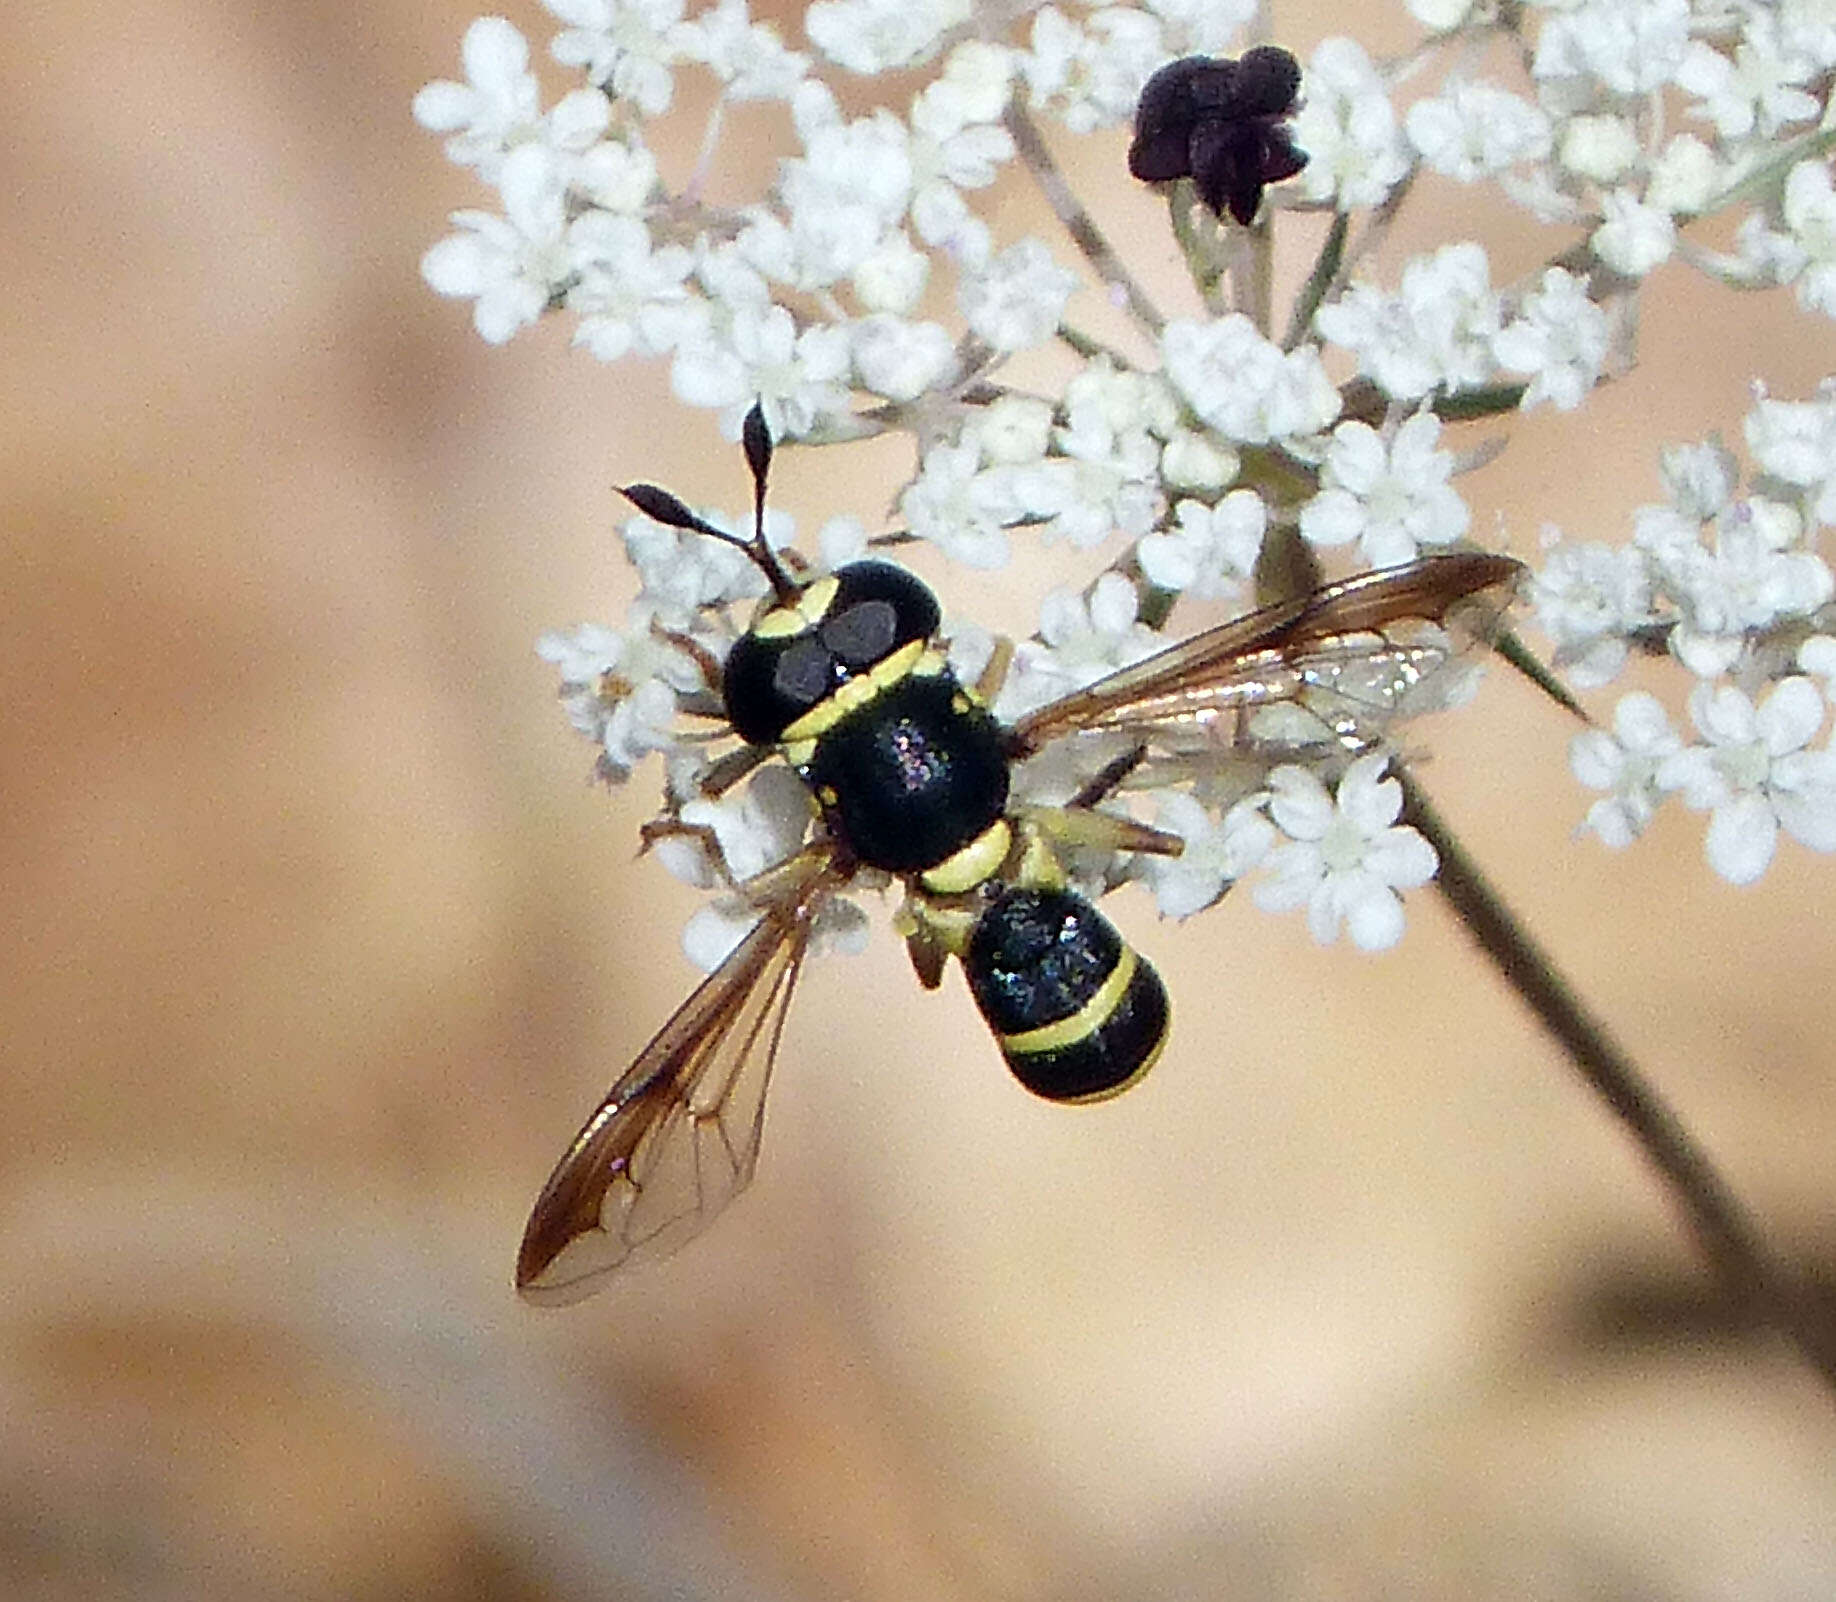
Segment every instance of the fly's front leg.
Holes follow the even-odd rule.
[[[1004,685],[1015,653],[1014,641],[1005,636],[997,636],[989,660],[975,682],[972,693],[983,706],[992,706]]]
[[[820,835],[783,859],[745,877],[735,873],[712,825],[692,823],[675,817],[648,821],[639,829],[645,851],[668,841],[692,842],[708,866],[711,879],[754,908],[768,908],[794,898],[791,892],[807,882],[811,866],[819,859],[833,863],[839,878],[853,877],[854,865],[837,847],[835,842]],[[681,873],[679,866],[671,869],[694,883],[699,876]]]
[[[696,782],[697,793],[704,799],[718,800],[774,754],[769,746],[742,745],[718,758],[704,771]]]

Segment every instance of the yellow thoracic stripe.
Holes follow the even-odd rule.
[[[1049,1024],[1002,1037],[1001,1048],[1008,1054],[1029,1055],[1058,1049],[1081,1041],[1106,1022],[1120,1004],[1136,972],[1137,961],[1133,948],[1124,946],[1115,967],[1085,1004],[1068,1016]]]
[[[786,727],[779,739],[786,745],[817,738],[835,725],[846,714],[872,701],[912,673],[925,653],[926,641],[917,639],[909,641],[862,673],[848,680]]]
[[[838,587],[838,579],[830,576],[814,582],[800,592],[792,603],[773,607],[754,620],[749,632],[764,638],[778,638],[794,636],[817,626],[827,613]]]
[[[988,828],[941,863],[923,872],[921,881],[925,889],[940,895],[961,894],[986,881],[999,869],[1011,846],[1012,832],[1005,818],[997,818]]]

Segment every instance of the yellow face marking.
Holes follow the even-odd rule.
[[[1011,1055],[1026,1055],[1055,1050],[1081,1041],[1104,1023],[1121,1003],[1136,972],[1137,959],[1132,948],[1124,946],[1118,962],[1095,993],[1075,1012],[1055,1022],[1003,1037],[1001,1043],[1003,1051]]]
[[[997,818],[987,829],[944,861],[921,874],[921,883],[926,889],[938,894],[961,894],[984,882],[996,873],[1005,859],[1011,844],[1012,832],[1005,818]]]
[[[812,739],[788,743],[783,746],[783,756],[791,766],[799,768],[805,767],[813,760],[816,742]]]
[[[908,642],[861,674],[849,680],[790,724],[780,738],[787,745],[818,738],[849,712],[872,701],[909,675],[925,650],[922,639]]]
[[[792,603],[773,607],[754,620],[749,632],[764,638],[780,638],[794,636],[812,629],[821,622],[833,601],[838,585],[837,578],[829,576],[813,583],[800,592]]]

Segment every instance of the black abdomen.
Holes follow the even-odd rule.
[[[861,863],[898,873],[921,872],[940,863],[984,832],[1004,811],[1008,790],[1008,764],[1000,728],[985,710],[967,699],[949,671],[908,675],[822,733],[804,773],[831,820]]]
[[[1084,897],[1070,890],[1004,889],[978,920],[963,958],[975,1002],[997,1038],[1010,1068],[1028,1089],[1048,1099],[1066,1101],[1098,1100],[1124,1089],[1153,1065],[1170,1023],[1167,992],[1152,966],[1129,948],[1112,924]]]

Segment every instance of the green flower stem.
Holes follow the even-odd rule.
[[[1528,645],[1515,630],[1507,626],[1501,629],[1493,643],[1494,652],[1502,660],[1526,678],[1548,697],[1582,722],[1590,725],[1593,721],[1568,688]]]
[[[1233,229],[1241,254],[1241,269],[1236,286],[1238,310],[1249,316],[1255,327],[1265,338],[1271,335],[1273,316],[1273,247],[1269,213],[1265,209],[1264,214],[1246,228]]]
[[[1453,422],[1472,421],[1515,413],[1519,409],[1528,385],[1524,383],[1501,383],[1472,389],[1436,394],[1433,403],[1434,413],[1444,421]]]
[[[1018,97],[1010,99],[1003,115],[1003,124],[1015,142],[1017,154],[1069,235],[1104,283],[1119,294],[1135,319],[1157,341],[1166,320],[1142,290],[1081,202],[1077,199],[1046,146],[1040,130]]]
[[[1713,216],[1740,202],[1770,197],[1782,184],[1790,170],[1802,162],[1819,158],[1836,148],[1836,125],[1831,125],[1826,114],[1825,124],[1814,131],[1782,145],[1767,161],[1744,174],[1726,189],[1712,198],[1698,214],[1686,220],[1691,223]],[[1832,99],[1831,108],[1836,111],[1836,99]]]
[[[1430,841],[1441,859],[1436,884],[1483,952],[1556,1040],[1586,1084],[1622,1119],[1649,1163],[1657,1170],[1734,1309],[1788,1338],[1830,1391],[1836,1392],[1836,1332],[1814,1317],[1798,1278],[1767,1246],[1755,1221],[1673,1109],[1578,998],[1573,989],[1508,908],[1407,770],[1398,765],[1394,770],[1404,789],[1406,818]]]
[[[1056,331],[1057,339],[1085,361],[1106,360],[1119,372],[1131,372],[1136,370],[1136,364],[1115,348],[1071,324],[1062,322]]]
[[[1396,218],[1412,191],[1420,169],[1412,168],[1392,189],[1384,199],[1370,214],[1358,238],[1343,251],[1337,269],[1328,283],[1322,299],[1336,299],[1345,287],[1355,267],[1367,256],[1375,252],[1386,238]]]
[[[1467,422],[1508,415],[1517,411],[1528,385],[1523,383],[1505,383],[1455,392],[1435,391],[1430,404],[1433,412],[1445,422]],[[1376,427],[1381,425],[1395,402],[1371,380],[1357,376],[1341,387],[1341,419],[1362,421]]]
[[[1198,199],[1196,188],[1190,177],[1178,179],[1164,186],[1170,225],[1192,281],[1208,313],[1215,317],[1224,315],[1227,309],[1223,291],[1224,268],[1216,250],[1217,229]]]
[[[1335,280],[1343,260],[1349,228],[1349,216],[1341,210],[1334,217],[1313,268],[1297,297],[1282,343],[1283,351],[1293,351],[1310,332],[1313,317],[1322,302],[1328,288]]]

